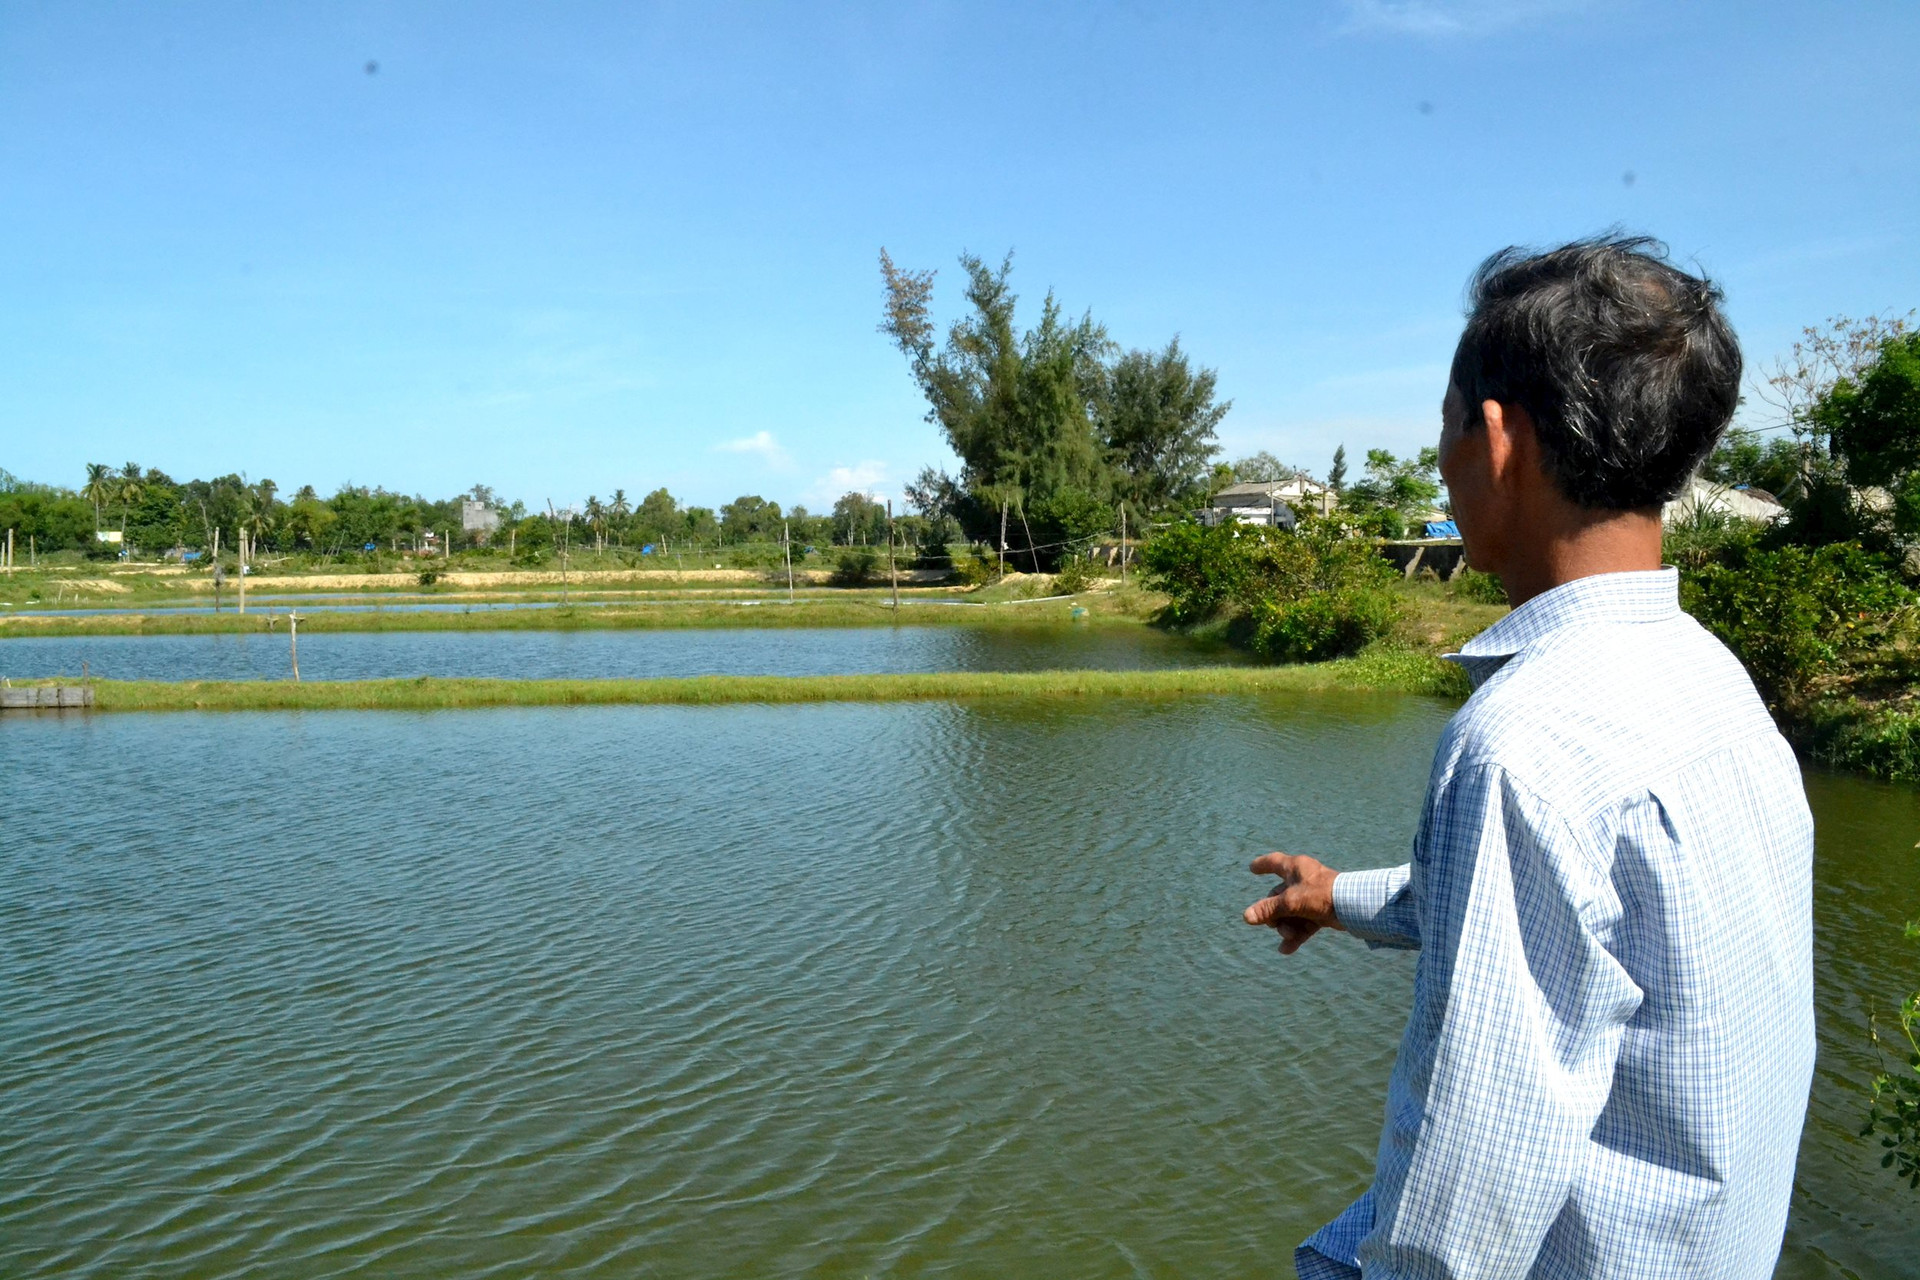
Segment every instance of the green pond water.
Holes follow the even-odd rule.
[[[1243,869],[1251,854],[1284,847],[1357,868],[1402,860],[1445,704],[1384,695],[1058,704],[551,709],[476,712],[17,717],[0,722],[0,1276],[1291,1276],[1291,1246],[1365,1187],[1413,961],[1330,936],[1287,960],[1236,915],[1259,886]],[[1856,1133],[1873,1060],[1865,1025],[1917,979],[1899,922],[1920,909],[1920,795],[1816,775],[1821,1056],[1781,1275],[1891,1277],[1920,1272],[1920,1199],[1885,1173]]]

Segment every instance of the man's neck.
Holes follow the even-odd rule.
[[[1516,539],[1508,561],[1499,572],[1512,606],[1516,608],[1542,593],[1578,579],[1606,573],[1655,570],[1662,566],[1662,527],[1659,510],[1595,512],[1565,504],[1543,512],[1531,526],[1547,535]]]

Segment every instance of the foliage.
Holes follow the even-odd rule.
[[[782,536],[782,511],[777,503],[770,502],[758,495],[743,495],[719,508],[719,521],[722,538],[731,543],[777,540]]]
[[[1480,603],[1505,605],[1509,602],[1503,582],[1493,574],[1469,568],[1462,568],[1451,580],[1449,588],[1457,596]]]
[[[1853,377],[1842,377],[1809,411],[1810,420],[1825,429],[1852,485],[1884,487],[1901,496],[1890,513],[1896,535],[1906,542],[1920,537],[1920,331],[1886,339],[1878,348],[1875,359]]]
[[[1881,560],[1853,544],[1840,543],[1814,548],[1791,545],[1768,549],[1752,538],[1729,540],[1714,558],[1682,576],[1681,605],[1741,657],[1770,708],[1787,714],[1800,713],[1824,680],[1873,659],[1911,624],[1912,594]]]
[[[934,273],[900,270],[883,249],[880,264],[887,295],[880,329],[900,348],[928,405],[927,419],[940,427],[961,464],[959,477],[931,487],[929,507],[954,518],[969,538],[998,545],[1003,524],[1023,540],[1013,550],[1037,571],[1053,562],[1063,541],[1112,529],[1124,501],[1136,523],[1190,501],[1206,488],[1216,426],[1230,406],[1215,400],[1216,374],[1194,366],[1176,340],[1159,350],[1120,352],[1088,312],[1072,320],[1049,292],[1032,327],[1018,328],[1009,256],[995,269],[973,255],[962,255],[967,313],[951,325],[941,345],[930,312]]]
[[[1253,624],[1251,647],[1264,656],[1283,663],[1321,661],[1353,654],[1390,630],[1401,613],[1396,599],[1383,587],[1313,592],[1291,601],[1263,600],[1250,611]]]
[[[1264,656],[1283,661],[1316,661],[1352,653],[1391,629],[1401,608],[1388,589],[1393,573],[1371,544],[1345,521],[1308,516],[1293,531],[1228,523],[1210,527],[1183,521],[1152,537],[1141,556],[1149,585],[1171,597],[1163,615],[1172,624],[1191,625],[1224,615],[1233,616],[1232,635]]]
[[[1791,499],[1801,494],[1809,446],[1802,442],[1778,437],[1764,441],[1758,432],[1746,429],[1735,429],[1728,432],[1701,469],[1701,477],[1718,484],[1756,488],[1783,499]]]
[[[866,585],[874,578],[879,558],[874,551],[865,547],[844,549],[836,558],[835,566],[830,575],[830,582],[835,586],[854,587]]]
[[[887,538],[887,524],[886,509],[883,504],[860,492],[849,492],[835,502],[831,519],[831,539],[834,544],[848,546],[859,545],[884,544]]]
[[[1103,443],[1115,462],[1114,493],[1143,512],[1162,511],[1186,502],[1203,488],[1215,452],[1215,429],[1231,408],[1231,401],[1215,403],[1217,376],[1212,369],[1194,370],[1177,337],[1159,352],[1135,350],[1120,355],[1105,371],[1096,405],[1097,421]]]
[[[1078,594],[1088,589],[1094,579],[1089,563],[1084,556],[1072,555],[1063,557],[1053,580],[1053,591],[1062,594]]]
[[[1301,474],[1300,470],[1284,463],[1270,452],[1263,450],[1230,464],[1234,481],[1239,483],[1287,481]]]
[[[1365,478],[1345,488],[1342,494],[1342,505],[1350,511],[1363,516],[1376,512],[1390,512],[1401,518],[1396,522],[1402,529],[1406,519],[1431,509],[1440,496],[1437,448],[1430,446],[1421,449],[1416,455],[1403,459],[1384,449],[1372,449],[1366,453]]]
[[[1896,1016],[1904,1046],[1893,1046],[1905,1057],[1904,1070],[1880,1073],[1873,1079],[1869,1115],[1861,1136],[1880,1135],[1880,1145],[1886,1150],[1880,1164],[1908,1181],[1910,1188],[1920,1189],[1920,989],[1904,999]],[[1905,935],[1909,941],[1920,941],[1920,920],[1906,924]],[[1872,1035],[1877,1046],[1886,1043],[1880,1036],[1876,1020]]]
[[[1327,476],[1327,486],[1337,494],[1344,491],[1348,467],[1345,447],[1343,443],[1336,447]]]

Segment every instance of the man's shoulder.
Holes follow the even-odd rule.
[[[1779,737],[1743,668],[1718,641],[1684,614],[1670,621],[1563,628],[1526,646],[1485,682],[1449,724],[1436,757],[1436,779],[1479,768],[1494,768],[1508,774],[1572,819],[1634,793],[1712,753],[1746,744],[1773,748]]]

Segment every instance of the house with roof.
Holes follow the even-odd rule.
[[[1294,528],[1298,512],[1310,512],[1324,515],[1330,513],[1337,499],[1329,486],[1298,476],[1282,480],[1240,482],[1226,486],[1215,493],[1199,514],[1202,524],[1216,525],[1230,521],[1284,528]]]

